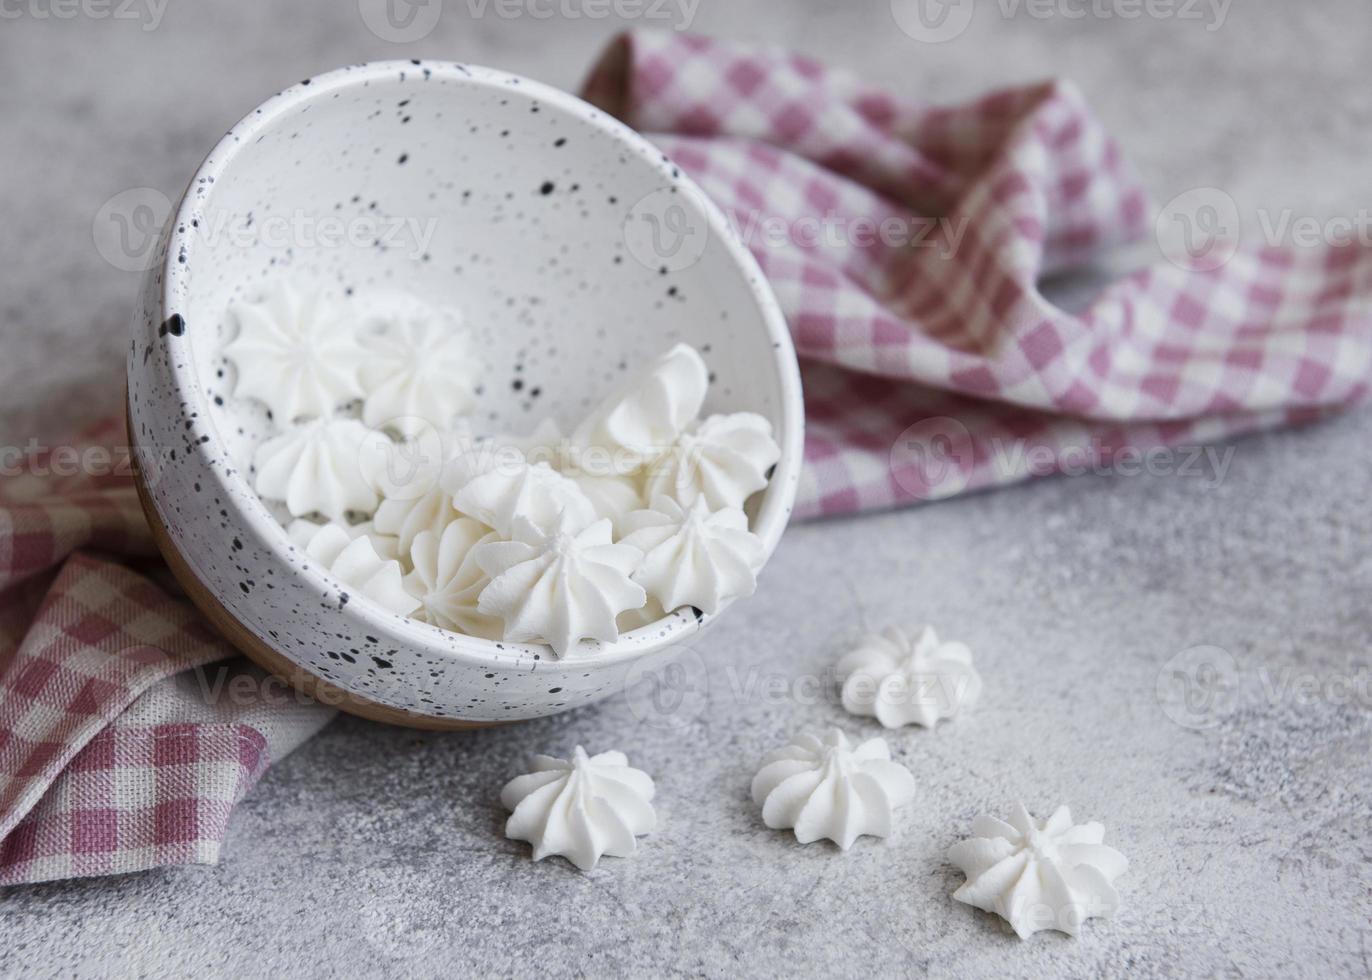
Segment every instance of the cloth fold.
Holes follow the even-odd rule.
[[[0,478],[0,885],[135,871],[171,864],[215,863],[232,809],[272,761],[283,757],[325,725],[334,712],[294,694],[242,661],[205,621],[152,557],[156,552],[132,483],[121,418],[58,450],[30,452],[15,472]]]
[[[1364,399],[1372,356],[1372,248],[1231,249],[1223,239],[1208,238],[1106,286],[1083,312],[1067,312],[1042,293],[1044,278],[1086,267],[1154,231],[1141,183],[1072,84],[1057,81],[1000,91],[954,108],[933,106],[893,95],[801,56],[691,36],[643,33],[622,37],[611,46],[585,83],[586,98],[648,136],[721,207],[768,277],[787,315],[803,366],[807,419],[806,474],[795,513],[802,517],[909,503],[1179,445],[1194,445],[1263,427],[1305,421]]]
[[[950,109],[899,97],[795,55],[684,35],[632,34],[614,42],[586,81],[586,98],[649,136],[724,210],[776,289],[802,358],[807,418],[806,465],[796,515],[836,514],[927,499],[1313,418],[1364,399],[1372,354],[1372,250],[1360,247],[1281,250],[1196,251],[1194,261],[1160,262],[1113,282],[1077,313],[1053,302],[1040,287],[1046,276],[1089,268],[1154,227],[1140,184],[1073,86],[1057,81],[1008,90]],[[70,447],[29,453],[0,479],[0,885],[217,860],[231,810],[266,768],[318,731],[333,715],[248,666],[203,622],[159,563],[133,487],[119,419]]]

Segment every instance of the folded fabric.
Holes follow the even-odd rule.
[[[1051,82],[1004,91],[952,108],[930,106],[880,90],[800,56],[687,35],[642,33],[622,37],[611,46],[586,83],[584,97],[652,138],[721,207],[759,262],[781,301],[802,359],[807,421],[806,471],[795,513],[806,516],[896,505],[1182,445],[1308,419],[1361,400],[1367,389],[1372,341],[1372,250],[1363,246],[1240,250],[1224,265],[1206,253],[1198,263],[1161,261],[1104,288],[1084,312],[1070,313],[1047,300],[1039,284],[1154,230],[1154,218],[1121,152],[1069,83]]]
[[[210,628],[161,567],[129,473],[121,417],[58,451],[33,452],[0,481],[0,885],[135,871],[168,864],[215,863],[231,809],[273,760],[279,760],[325,725],[335,712],[303,698],[248,665]]]
[[[727,213],[775,287],[802,355],[807,415],[806,467],[797,514],[810,517],[933,498],[1151,449],[1207,441],[1264,426],[1309,419],[1363,398],[1369,367],[1372,261],[1364,248],[1242,251],[1212,272],[1159,264],[1111,285],[1081,314],[1055,307],[1039,289],[1043,277],[1079,267],[1145,232],[1150,224],[1143,196],[1117,149],[1068,84],[1050,83],[1007,91],[949,110],[902,100],[800,57],[682,35],[635,34],[614,42],[587,83],[586,98],[651,136]],[[334,712],[292,694],[232,654],[181,595],[157,561],[120,444],[122,418],[59,453],[33,453],[0,482],[0,884],[216,861],[230,811],[263,771],[325,725]]]

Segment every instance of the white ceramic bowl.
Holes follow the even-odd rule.
[[[363,597],[342,598],[347,590],[299,552],[250,486],[251,449],[273,426],[261,405],[232,397],[234,369],[221,358],[231,301],[256,297],[267,283],[290,275],[373,300],[390,289],[463,310],[488,362],[474,423],[479,431],[524,431],[547,415],[568,427],[621,377],[681,340],[701,349],[713,376],[706,412],[750,410],[770,419],[783,452],[769,487],[752,501],[753,526],[771,554],[788,520],[801,463],[803,418],[798,371],[788,330],[768,285],[721,215],[657,149],[612,118],[566,93],[499,71],[449,63],[393,62],[345,68],[308,80],[270,99],[227,133],[196,174],[163,234],[159,260],[148,277],[129,357],[130,430],[143,461],[144,502],[169,559],[196,601],[245,652],[316,691],[343,692],[346,707],[378,718],[436,726],[541,717],[620,691],[632,662],[690,636],[708,624],[687,611],[560,660],[547,648],[466,637],[390,614]]]

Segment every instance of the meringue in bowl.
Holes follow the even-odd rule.
[[[549,715],[614,694],[636,660],[691,636],[731,608],[727,597],[712,612],[686,607],[633,625],[611,642],[582,641],[557,653],[542,643],[492,640],[413,620],[389,581],[380,601],[340,586],[339,571],[372,574],[346,536],[287,532],[280,515],[257,495],[256,449],[283,436],[280,414],[321,400],[318,390],[287,390],[266,358],[244,386],[237,360],[224,356],[237,337],[228,310],[261,301],[265,289],[282,279],[326,288],[332,302],[398,309],[410,302],[460,310],[480,369],[470,402],[460,406],[477,433],[528,433],[544,418],[570,433],[627,377],[681,343],[698,351],[710,373],[704,415],[764,418],[781,452],[767,485],[749,499],[746,516],[765,559],[776,546],[790,514],[801,462],[803,415],[795,356],[783,318],[761,273],[719,213],[659,151],[620,123],[572,96],[506,73],[449,63],[405,62],[354,66],[311,79],[274,97],[233,128],[200,168],[164,232],[158,263],[148,276],[129,358],[130,432],[144,464],[139,485],[156,535],[191,596],[242,650],[294,682],[359,714],[425,727],[453,727]],[[334,493],[291,472],[271,485],[330,518],[366,500],[365,486]],[[665,502],[621,529],[645,550],[662,544],[661,526],[689,515]],[[309,436],[335,446],[361,444],[357,430],[334,419]],[[724,561],[740,548],[737,526],[713,527]],[[671,554],[662,553],[652,569],[672,599]],[[423,542],[428,571],[443,560],[441,539]]]

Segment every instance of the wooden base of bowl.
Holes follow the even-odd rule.
[[[258,665],[299,691],[324,704],[366,719],[409,728],[439,731],[464,730],[495,726],[501,722],[474,722],[428,716],[380,704],[347,691],[311,673],[279,654],[232,615],[197,577],[172,540],[162,523],[145,485],[141,473],[135,468],[134,478],[141,506],[159,550],[180,585],[196,606],[228,643]],[[132,432],[129,428],[129,446],[133,446]]]

